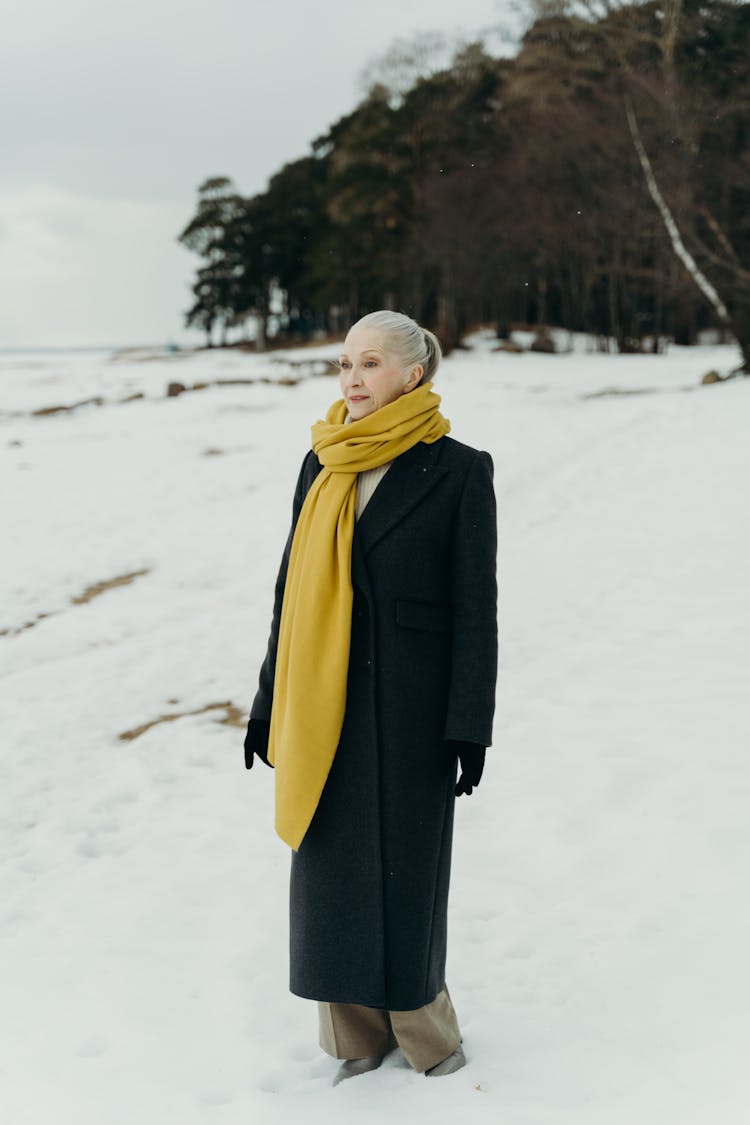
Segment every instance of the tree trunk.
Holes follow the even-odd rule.
[[[732,309],[732,328],[742,356],[741,372],[750,377],[750,285],[744,285],[738,284]]]
[[[256,328],[255,347],[257,352],[265,352],[266,348],[266,323],[265,312],[259,309],[256,315]]]
[[[700,268],[692,255],[685,245],[672,212],[662,194],[640,135],[640,131],[630,98],[626,98],[626,113],[631,135],[641,166],[649,193],[659,212],[670,239],[673,251],[682,263],[689,275],[711,305],[720,321],[731,329],[738,340],[743,351],[744,364],[747,368],[747,359],[741,339],[743,335],[747,338],[747,329],[736,325],[721,296],[715,287]],[[740,311],[736,307],[735,315]],[[744,301],[740,307],[745,307]]]
[[[617,311],[617,302],[615,288],[616,281],[613,275],[614,270],[610,269],[607,276],[608,292],[609,332],[609,336],[614,339],[616,346],[619,351],[620,326]]]
[[[444,271],[437,299],[437,321],[436,334],[440,340],[443,354],[447,356],[454,348],[458,342],[457,335],[457,321],[454,296],[451,281]]]
[[[547,316],[547,292],[548,288],[546,276],[539,276],[537,280],[537,298],[538,302],[537,315],[538,324],[543,327],[545,325]]]

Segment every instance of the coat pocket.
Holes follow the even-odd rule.
[[[401,599],[396,601],[396,623],[405,628],[437,632],[449,632],[451,628],[450,610],[448,606],[437,603],[425,602],[409,599]]]

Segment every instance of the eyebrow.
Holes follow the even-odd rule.
[[[375,348],[371,349],[366,349],[361,353],[362,355],[371,354],[380,355],[385,354],[378,349]],[[341,358],[349,358],[348,354],[344,352],[341,353]]]

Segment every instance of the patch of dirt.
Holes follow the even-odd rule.
[[[167,397],[177,397],[188,392],[204,390],[212,386],[241,386],[260,385],[297,386],[302,380],[304,376],[286,375],[275,378],[267,376],[220,378],[204,381],[200,381],[192,384],[170,383],[167,388]]]
[[[113,578],[95,583],[89,586],[80,594],[70,599],[71,605],[78,605],[85,604],[106,591],[118,586],[130,584],[135,578],[149,573],[150,569],[146,568],[120,575]],[[34,619],[19,626],[0,629],[0,636],[16,635],[33,627],[46,618],[59,614],[61,610],[38,613]]]
[[[301,358],[294,359],[282,357],[271,357],[271,364],[281,364],[299,371],[304,374],[338,375],[339,369],[338,359],[327,359],[323,357],[317,357],[313,359]]]
[[[106,580],[95,583],[87,587],[82,594],[72,598],[71,601],[74,605],[84,604],[108,590],[118,586],[130,584],[136,578],[149,573],[149,569],[141,569]]]
[[[525,349],[518,343],[506,340],[499,343],[499,344],[491,349],[492,353],[524,354]]]
[[[247,712],[242,710],[229,701],[222,701],[207,704],[201,707],[161,715],[132,729],[121,732],[118,736],[119,741],[132,741],[153,727],[162,723],[172,722],[184,717],[203,713],[213,710],[220,710],[226,712],[217,721],[223,724],[243,729],[247,724]],[[176,703],[178,700],[168,700],[169,703]]]
[[[23,625],[13,628],[8,628],[0,629],[0,636],[15,635],[33,627],[40,621],[48,617],[53,615],[53,612],[42,612],[37,614],[36,618],[23,624]]]
[[[203,385],[229,386],[262,384],[270,384],[274,382],[282,383],[282,379],[274,380],[267,376],[260,376],[258,377],[236,377],[226,378],[222,377],[211,380],[209,383]],[[294,386],[301,380],[295,378]]]
[[[584,393],[579,396],[582,399],[588,399],[606,397],[631,395],[648,394],[656,393],[657,388],[605,388],[600,390],[591,392]]]
[[[165,360],[173,361],[187,358],[198,353],[202,349],[178,347],[171,348],[153,347],[140,347],[134,346],[119,349],[109,357],[108,362],[114,364],[126,362],[127,363],[156,361],[161,362]]]
[[[692,385],[683,385],[685,386],[664,387],[622,388],[611,387],[592,392],[583,393],[578,397],[582,399],[588,399],[619,396],[626,396],[652,394],[688,393],[697,389]]]
[[[31,411],[31,416],[45,416],[65,412],[69,412],[84,406],[93,405],[99,406],[103,405],[105,400],[101,397],[97,396],[66,405],[61,405],[44,407]]]
[[[187,392],[203,390],[211,386],[246,386],[259,385],[296,386],[306,378],[314,374],[337,374],[338,368],[334,361],[322,360],[307,361],[297,360],[283,361],[286,365],[295,369],[295,373],[273,378],[269,376],[214,378],[210,380],[198,381],[192,384],[172,383],[167,385],[166,397],[176,397]],[[87,406],[102,406],[123,404],[147,398],[144,392],[138,391],[118,399],[109,399],[99,396],[92,397],[67,404],[59,404],[37,408],[31,411],[0,411],[2,417],[47,417],[71,412]]]
[[[92,397],[68,404],[62,404],[38,408],[27,413],[32,417],[41,417],[70,412],[86,406],[100,406],[127,403],[145,398],[145,394],[141,392],[134,392],[122,398],[116,399],[106,399],[100,396]],[[3,412],[18,417],[27,415],[25,411]]]

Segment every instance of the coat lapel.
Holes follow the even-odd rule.
[[[364,556],[422,500],[442,478],[448,470],[437,464],[440,441],[431,444],[419,443],[395,460],[375,490],[356,526],[354,535]]]

